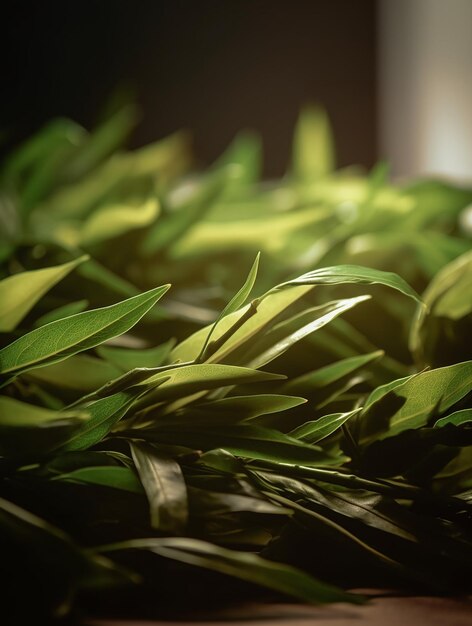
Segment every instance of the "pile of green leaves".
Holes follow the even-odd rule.
[[[336,171],[330,131],[324,112],[309,107],[301,115],[295,133],[293,159],[284,178],[261,183],[261,145],[254,134],[240,134],[217,163],[202,173],[196,170],[185,133],[131,152],[121,148],[134,123],[134,110],[123,108],[90,133],[68,120],[54,121],[7,158],[0,173],[0,334],[0,540],[7,583],[2,612],[18,618],[29,612],[61,618],[77,607],[99,607],[106,602],[138,614],[144,603],[157,605],[205,597],[212,603],[215,583],[225,598],[235,589],[251,594],[254,584],[310,602],[362,602],[363,598],[344,589],[376,584],[443,593],[466,591],[471,572],[472,434],[470,335],[472,320],[471,190],[430,179],[393,187],[383,163],[366,176],[354,168]]]

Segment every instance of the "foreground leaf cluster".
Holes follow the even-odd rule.
[[[103,598],[130,606],[177,601],[184,589],[194,602],[216,581],[225,597],[260,586],[310,602],[364,601],[344,589],[381,584],[445,593],[467,591],[471,572],[472,415],[470,334],[472,322],[471,190],[428,179],[401,187],[390,185],[384,164],[366,176],[355,169],[334,171],[334,151],[326,115],[313,107],[303,111],[296,129],[292,163],[284,179],[260,182],[261,146],[253,134],[240,134],[219,161],[202,174],[194,171],[187,138],[183,133],[131,152],[121,147],[133,124],[134,110],[125,107],[90,134],[67,119],[54,121],[9,157],[1,170],[0,305],[0,524],[3,562],[9,574],[3,611],[17,617],[29,611],[59,618],[80,607],[96,610]]]

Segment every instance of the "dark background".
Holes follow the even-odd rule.
[[[339,166],[357,163],[370,167],[376,160],[376,66],[375,42],[376,0],[165,0],[71,0],[63,2],[11,2],[2,11],[1,59],[3,92],[0,101],[0,127],[3,134],[2,155],[53,116],[68,116],[91,128],[116,88],[134,89],[142,117],[130,144],[137,146],[184,127],[193,130],[197,154],[202,162],[209,162],[219,155],[238,130],[248,127],[259,131],[264,139],[267,175],[281,175],[288,161],[293,127],[301,104],[315,100],[325,106],[334,125]]]

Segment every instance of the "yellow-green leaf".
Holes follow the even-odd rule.
[[[70,262],[57,266],[22,272],[8,277],[0,281],[0,331],[6,332],[14,329],[45,293],[74,269],[89,257],[83,256]]]

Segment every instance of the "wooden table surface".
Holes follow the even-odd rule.
[[[144,621],[96,620],[87,621],[86,626],[184,626],[188,625],[211,626],[304,626],[400,626],[472,626],[472,599],[422,597],[401,597],[388,595],[383,597],[374,597],[367,605],[359,606],[341,604],[319,607],[294,604],[247,604],[222,611],[189,615],[182,612],[173,619]]]

